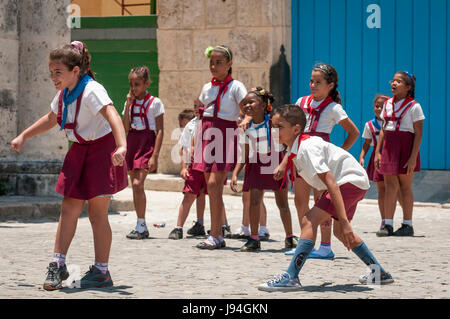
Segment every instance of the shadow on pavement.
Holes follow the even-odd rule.
[[[134,287],[130,286],[120,285],[121,286],[116,286],[105,288],[88,288],[84,289],[76,288],[70,288],[66,287],[61,289],[60,292],[67,293],[67,294],[80,293],[87,291],[96,291],[106,293],[117,293],[121,295],[132,295],[134,294],[125,290],[129,289]]]
[[[312,292],[323,292],[321,293],[330,292],[340,293],[357,292],[366,292],[374,290],[374,289],[369,286],[365,286],[358,284],[352,284],[338,285],[332,286],[332,283],[328,282],[318,286],[303,286],[303,291]]]

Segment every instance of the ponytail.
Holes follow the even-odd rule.
[[[322,63],[317,63],[316,65],[315,63],[313,70],[315,71],[319,71],[323,73],[326,80],[329,84],[334,82],[334,86],[333,89],[329,92],[329,96],[331,97],[333,101],[339,104],[342,104],[342,100],[340,94],[341,93],[337,90],[338,86],[338,76],[337,72],[334,67],[328,64]]]

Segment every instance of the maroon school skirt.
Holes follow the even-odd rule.
[[[237,144],[238,140],[236,135],[237,123],[234,121],[229,121],[217,118],[212,118],[204,117],[202,120],[202,125],[201,138],[198,138],[195,147],[193,169],[203,172],[229,172],[233,171],[237,162]]]
[[[379,170],[375,168],[374,157],[375,159],[375,150],[373,150],[368,164],[366,170],[369,180],[375,182],[380,182],[384,181],[384,178],[382,174],[380,174]]]
[[[128,186],[127,170],[126,163],[122,166],[114,166],[112,163],[112,156],[116,149],[116,144],[112,132],[92,144],[85,144],[73,143],[65,158],[56,187],[56,192],[68,197],[83,200],[87,200],[102,195],[112,195],[122,190]]]
[[[410,132],[398,131],[384,131],[383,148],[379,172],[384,175],[396,175],[407,174],[407,169],[402,167],[407,163],[412,151],[414,138],[415,134]],[[420,154],[419,152],[414,171],[416,172],[420,171]]]
[[[207,186],[205,177],[203,172],[198,171],[191,168],[189,168],[188,171],[189,175],[185,182],[183,193],[188,193],[193,194],[199,196],[201,193],[202,188],[204,193],[207,194]]]
[[[128,170],[142,170],[148,168],[148,163],[153,153],[155,144],[156,136],[154,131],[150,131],[144,130],[145,131],[130,130],[127,137],[127,152],[126,159]]]
[[[245,167],[245,174],[243,186],[243,191],[246,192],[252,189],[267,190],[271,190],[276,191],[287,187],[287,183],[285,183],[282,188],[283,180],[278,181],[274,179],[273,173],[269,174],[264,174],[260,171],[265,167],[270,167],[270,162],[266,164],[262,164],[258,159],[258,163],[247,163]],[[279,163],[281,163],[283,159],[283,153],[279,152]]]

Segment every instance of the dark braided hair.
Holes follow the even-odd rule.
[[[330,91],[329,95],[336,103],[341,104],[342,102],[339,91],[337,90],[338,86],[338,76],[337,72],[334,67],[328,64],[322,63],[317,63],[316,65],[315,63],[313,70],[315,71],[319,71],[323,73],[327,82],[330,84],[330,83],[334,83],[334,88]]]
[[[263,88],[258,86],[259,87],[254,88],[253,87],[249,93],[250,94],[251,93],[256,95],[261,98],[263,102],[265,105],[265,112],[270,114],[272,111],[272,110],[269,106],[269,105],[272,106],[272,105],[275,100],[271,92]]]
[[[137,75],[140,78],[145,82],[150,80],[149,70],[148,67],[144,66],[139,66],[141,67],[132,68],[129,74],[129,77],[133,74]]]

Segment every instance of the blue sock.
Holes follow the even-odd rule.
[[[351,250],[368,266],[375,265],[379,266],[380,272],[381,274],[386,273],[386,272],[373,255],[365,244],[363,241],[362,243],[357,246]]]
[[[288,268],[286,271],[292,278],[297,278],[299,273],[303,266],[309,254],[310,254],[314,247],[314,243],[312,240],[301,238],[298,242],[294,255]]]

